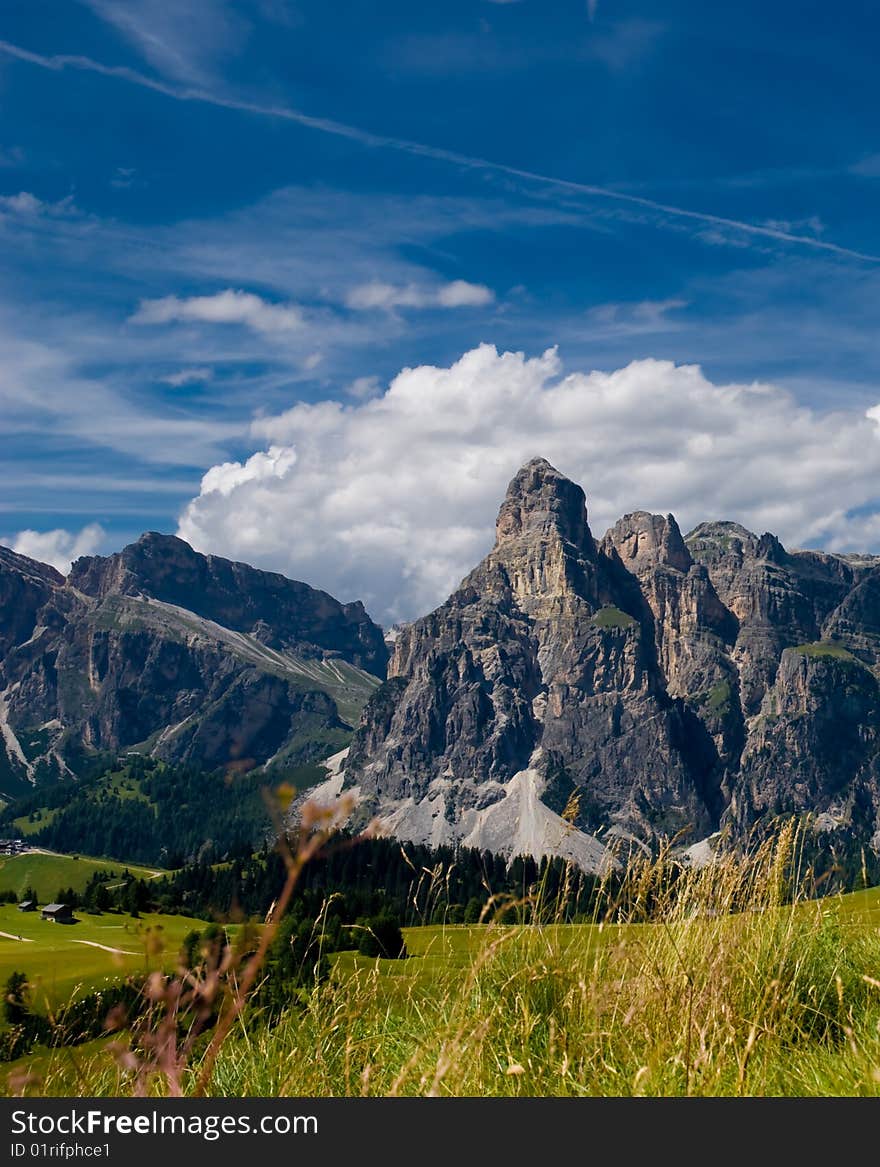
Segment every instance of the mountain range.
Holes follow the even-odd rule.
[[[75,776],[109,754],[140,752],[167,761],[244,771],[271,762],[277,770],[322,758],[348,741],[364,703],[385,673],[387,653],[381,629],[370,620],[360,603],[341,604],[326,593],[279,575],[197,552],[176,537],[148,533],[116,555],[78,558],[66,579],[52,568],[0,548],[0,788],[9,794],[35,782]]]
[[[723,839],[744,840],[784,816],[805,817],[815,838],[835,854],[880,854],[880,556],[787,550],[773,534],[755,535],[733,522],[705,522],[683,536],[673,516],[630,512],[597,541],[589,526],[584,491],[543,459],[536,457],[515,474],[498,514],[494,548],[438,609],[385,637],[359,602],[344,604],[307,584],[196,551],[175,537],[149,533],[114,556],[79,558],[68,575],[0,548],[0,788],[9,797],[40,782],[76,778],[105,756],[133,752],[215,768],[285,774],[303,763],[330,758],[320,796],[348,789],[357,794],[356,824],[378,817],[397,838],[434,845],[466,845],[503,854],[561,855],[597,871],[619,843],[651,850],[670,837],[696,859]]]
[[[437,845],[458,843],[507,853],[562,854],[593,870],[622,839],[651,849],[665,836],[701,856],[718,836],[744,840],[782,816],[807,816],[833,852],[880,851],[880,557],[786,550],[773,534],[756,536],[734,522],[707,522],[683,537],[674,517],[638,511],[624,516],[598,542],[591,533],[583,490],[539,457],[516,474],[499,511],[494,548],[441,607],[398,633],[384,683],[370,698],[347,756],[339,759],[327,789],[355,789],[362,819],[378,814],[398,837]]]

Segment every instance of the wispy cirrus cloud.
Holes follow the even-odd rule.
[[[0,147],[0,168],[16,168],[22,165],[25,158],[24,151],[18,146]]]
[[[471,283],[464,280],[456,280],[436,287],[420,287],[415,285],[397,286],[379,281],[372,281],[353,288],[346,296],[346,304],[349,308],[357,310],[408,308],[439,308],[484,307],[494,302],[494,293],[485,285]]]
[[[565,66],[600,65],[614,72],[633,67],[655,50],[665,30],[662,22],[633,17],[609,23],[601,27],[583,28],[581,35],[562,41],[553,38],[524,40],[510,31],[462,31],[404,34],[391,40],[383,53],[383,63],[388,69],[422,77],[458,74],[510,74],[534,69],[536,65]]]
[[[850,248],[828,240],[781,230],[761,224],[671,204],[608,187],[555,176],[439,147],[409,139],[377,133],[338,120],[311,115],[288,105],[246,100],[202,87],[178,85],[149,77],[125,66],[109,66],[86,56],[65,54],[46,55],[29,50],[5,40],[0,40],[0,53],[45,69],[60,71],[65,69],[84,70],[146,88],[178,101],[199,103],[294,123],[303,127],[356,142],[366,147],[392,150],[460,167],[513,178],[568,194],[609,201],[619,206],[637,208],[654,214],[656,222],[661,225],[665,219],[693,224],[697,238],[708,229],[718,228],[710,242],[719,242],[728,230],[735,239],[768,241],[827,252],[843,258],[880,264],[880,256]]]
[[[55,216],[68,216],[76,213],[76,208],[71,196],[55,202],[47,202],[26,191],[20,191],[13,195],[0,195],[0,213],[10,214],[26,218],[40,215]]]
[[[49,339],[27,337],[22,316],[2,311],[0,315],[0,427],[16,446],[51,441],[62,447],[103,448],[154,466],[204,464],[204,458],[218,455],[226,442],[242,436],[244,425],[220,416],[208,416],[185,410],[171,412],[126,390],[127,378],[110,375],[100,378],[83,371],[85,349],[77,348],[78,332],[82,332],[87,319],[73,319],[57,326]]]
[[[588,325],[598,330],[604,335],[633,335],[677,329],[681,325],[670,315],[688,307],[688,300],[673,297],[662,300],[647,300],[629,303],[618,302],[599,305],[589,310],[586,315]]]
[[[209,381],[213,378],[213,369],[205,366],[184,369],[159,377],[159,381],[174,388],[181,388]]]
[[[206,82],[212,78],[217,63],[236,54],[247,35],[249,24],[221,0],[80,0],[96,15],[111,26],[151,65],[162,75],[186,82]]]
[[[873,153],[860,159],[849,167],[849,172],[860,177],[875,178],[880,177],[880,153]]]

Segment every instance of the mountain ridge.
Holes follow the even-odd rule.
[[[33,781],[77,774],[95,754],[136,750],[168,760],[245,770],[271,761],[312,762],[346,740],[368,694],[383,677],[387,655],[382,630],[369,619],[360,603],[344,604],[309,585],[218,557],[202,555],[178,538],[149,531],[114,555],[78,558],[67,577],[5,549],[0,550],[0,641],[4,648],[0,665],[1,784],[11,788]]]
[[[597,542],[589,527],[583,490],[539,457],[517,472],[500,507],[494,548],[435,611],[403,628],[394,642],[387,681],[368,702],[343,769],[344,784],[359,789],[361,821],[374,814],[402,839],[482,845],[492,833],[479,823],[529,780],[543,805],[558,816],[568,804],[567,828],[589,838],[656,846],[666,837],[688,846],[720,832],[742,840],[776,815],[814,813],[836,846],[880,848],[880,769],[875,730],[880,701],[880,558],[787,550],[773,534],[755,535],[734,522],[707,522],[683,536],[673,516],[630,511]],[[846,750],[834,754],[837,725],[843,725]],[[535,839],[536,855],[547,839]]]
[[[82,557],[66,576],[0,547],[0,790],[78,774],[105,753],[133,752],[235,772],[262,766],[275,776],[335,755],[326,795],[344,788],[358,792],[357,823],[377,817],[390,833],[413,842],[565,857],[599,871],[619,845],[653,849],[669,838],[696,854],[708,837],[741,843],[782,816],[809,816],[819,842],[848,863],[859,849],[880,857],[880,556],[787,549],[773,533],[755,534],[734,521],[706,521],[683,535],[673,515],[634,509],[595,539],[583,489],[542,458],[533,458],[516,472],[499,507],[494,546],[441,606],[385,635],[357,602],[345,604],[301,581],[196,551],[178,537],[149,532],[114,555]]]

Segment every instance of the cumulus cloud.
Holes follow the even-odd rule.
[[[179,534],[201,549],[256,562],[317,585],[346,600],[360,597],[383,624],[424,613],[438,604],[491,547],[495,515],[509,479],[530,456],[543,455],[586,489],[591,527],[598,538],[621,514],[640,508],[676,514],[684,530],[705,519],[734,519],[759,532],[774,531],[790,546],[872,549],[880,538],[880,507],[869,507],[880,471],[880,409],[820,413],[801,406],[786,391],[768,384],[715,384],[697,367],[656,360],[638,360],[614,372],[564,373],[555,348],[533,358],[481,344],[448,368],[425,366],[404,369],[381,396],[358,402],[299,403],[280,415],[258,418],[251,434],[267,446],[246,461],[213,466],[181,516]]]
[[[227,462],[213,467],[203,476],[201,487],[203,492],[227,497],[244,485],[251,483],[284,481],[296,461],[296,453],[293,449],[280,446],[270,446],[267,452],[257,452],[244,463],[238,462]]]
[[[346,303],[349,308],[357,310],[393,309],[401,307],[418,308],[450,308],[486,306],[494,301],[494,294],[486,285],[475,284],[462,280],[455,280],[434,288],[412,285],[398,286],[378,281],[372,281],[353,288],[346,297]]]
[[[28,529],[20,531],[12,541],[12,550],[17,553],[50,565],[65,574],[69,571],[72,562],[81,556],[93,554],[98,550],[105,536],[103,528],[98,523],[92,523],[75,533],[60,528],[44,532]]]
[[[369,376],[362,376],[354,379],[345,389],[346,394],[351,397],[362,401],[375,396],[379,393],[381,388],[379,378],[374,375]]]
[[[158,325],[177,322],[199,322],[211,324],[234,324],[243,325],[259,333],[275,333],[299,330],[304,324],[302,313],[295,305],[272,303],[255,294],[229,288],[210,296],[198,296],[182,298],[172,295],[156,299],[142,299],[136,312],[129,318],[129,322],[138,325]]]

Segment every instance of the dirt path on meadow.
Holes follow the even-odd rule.
[[[110,953],[120,955],[141,955],[140,953],[128,950],[124,950],[102,944],[101,943],[87,940],[78,940],[71,938],[72,942],[86,945],[103,950]]]

